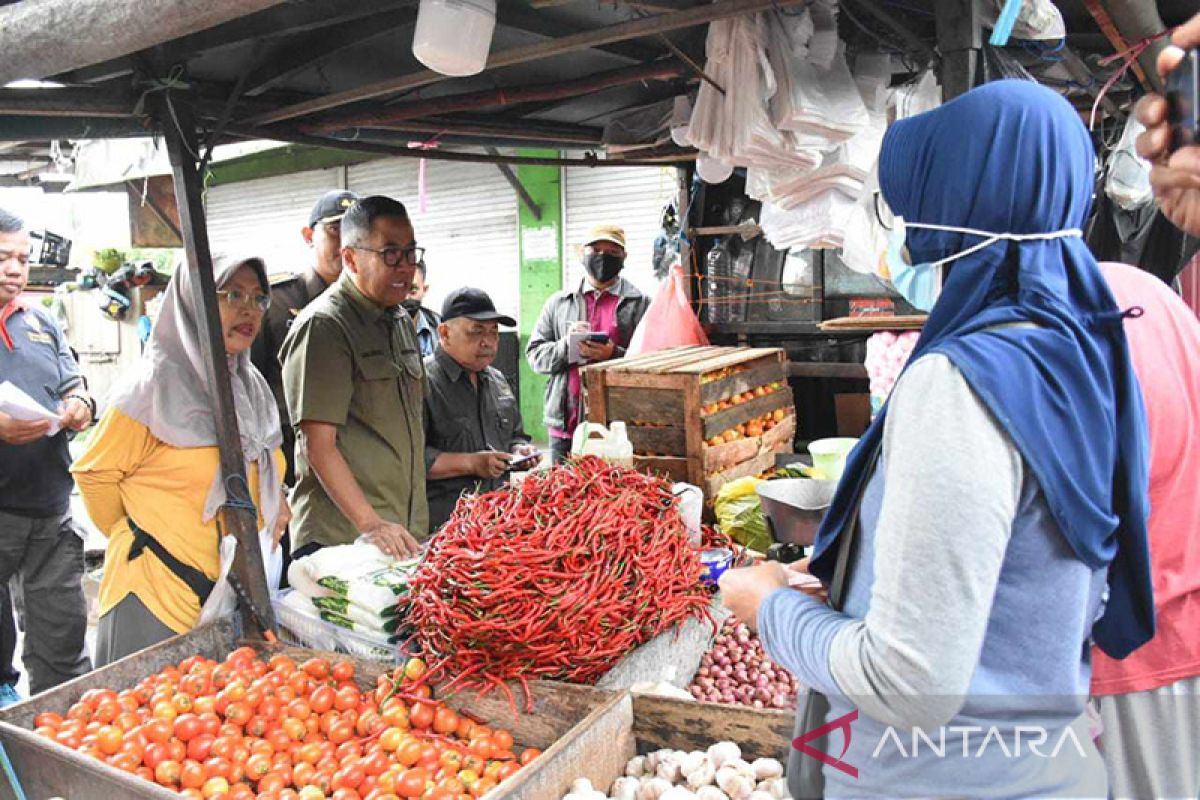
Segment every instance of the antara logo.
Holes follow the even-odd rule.
[[[825,764],[833,767],[857,779],[859,773],[856,767],[842,760],[849,748],[852,738],[852,732],[851,723],[858,719],[859,713],[856,709],[851,712],[805,733],[793,740],[792,744],[795,749]],[[839,729],[843,732],[843,745],[840,754],[836,757],[812,747],[809,743]]]

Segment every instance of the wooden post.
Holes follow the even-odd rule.
[[[977,60],[982,46],[982,32],[978,0],[936,0],[935,8],[938,48],[942,56],[941,78],[943,101],[948,101],[970,90],[975,84]]]
[[[691,246],[689,238],[692,234],[689,224],[690,209],[689,204],[690,197],[689,172],[687,165],[677,167],[679,180],[678,189],[677,211],[680,234],[680,261],[685,282],[684,287],[689,303],[693,300],[693,282],[691,266]]]
[[[201,196],[202,179],[198,171],[199,148],[194,119],[190,107],[162,93],[151,95],[158,127],[162,130],[171,165],[186,257],[185,268],[196,272],[200,288],[200,313],[205,329],[199,337],[208,372],[209,384],[215,388],[215,417],[221,472],[226,487],[228,504],[221,511],[224,533],[233,533],[238,543],[234,563],[230,573],[231,583],[237,588],[244,633],[262,629],[274,632],[276,627],[260,549],[256,514],[252,511],[229,370],[225,368],[226,354],[221,329],[212,260]],[[278,491],[280,487],[260,487],[260,491]]]

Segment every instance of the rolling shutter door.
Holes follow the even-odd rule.
[[[586,167],[568,167],[564,169],[565,197],[564,286],[573,287],[583,278],[583,270],[579,262],[579,250],[590,229],[597,224],[617,224],[625,230],[627,244],[627,264],[623,275],[649,297],[653,297],[658,285],[653,273],[653,243],[659,232],[662,208],[677,195],[678,180],[675,167],[590,168]]]
[[[306,226],[311,209],[322,193],[339,188],[340,169],[324,169],[214,186],[207,191],[205,201],[210,242],[214,252],[228,251],[258,255],[264,259],[271,273],[300,271],[309,261],[308,249],[301,236],[301,229]]]
[[[519,319],[519,273],[517,196],[494,165],[435,161],[426,162],[426,212],[418,210],[418,159],[385,159],[349,167],[348,188],[363,195],[385,194],[403,202],[413,219],[418,243],[425,248],[430,290],[424,305],[439,311],[447,293],[468,285],[488,291],[500,312]]]

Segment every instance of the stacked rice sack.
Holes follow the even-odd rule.
[[[289,567],[288,578],[293,590],[282,598],[281,606],[310,622],[320,622],[326,625],[304,625],[304,631],[293,631],[304,638],[337,641],[306,641],[310,646],[328,649],[346,649],[361,655],[390,659],[396,652],[396,643],[402,639],[402,621],[399,614],[399,603],[407,592],[409,578],[416,568],[419,559],[397,561],[385,555],[373,545],[364,542],[324,548],[311,555],[293,562]],[[340,635],[344,631],[353,636]]]

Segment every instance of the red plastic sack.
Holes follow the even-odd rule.
[[[681,268],[677,265],[672,269],[634,332],[626,354],[629,357],[672,347],[695,345],[708,345],[709,341],[695,313],[688,302],[684,287],[685,280]]]

